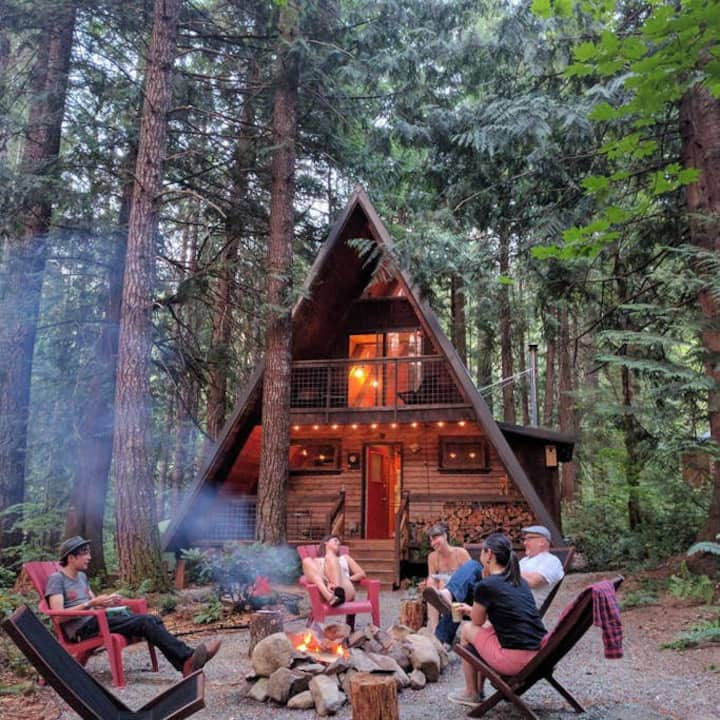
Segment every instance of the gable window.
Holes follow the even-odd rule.
[[[479,436],[464,436],[460,437],[444,436],[439,438],[439,466],[440,470],[479,471],[489,471],[489,456],[485,439]]]
[[[291,472],[338,472],[341,468],[340,462],[341,454],[341,439],[307,440],[297,439],[291,441],[289,455],[289,468]]]

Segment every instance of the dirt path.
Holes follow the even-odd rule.
[[[593,627],[558,668],[557,676],[588,709],[587,720],[717,720],[720,716],[720,645],[679,652],[659,649],[660,644],[673,639],[676,634],[711,616],[711,609],[690,606],[667,599],[660,605],[630,609],[624,612],[625,657],[620,660],[604,660],[600,631]],[[247,631],[226,632],[223,646],[217,658],[207,666],[206,709],[192,716],[198,720],[307,720],[317,717],[312,711],[292,711],[269,704],[260,704],[245,698],[247,686],[245,675],[250,668],[247,656]],[[467,715],[464,708],[450,704],[446,698],[448,692],[462,683],[460,663],[453,653],[454,660],[438,682],[416,692],[406,690],[399,696],[400,716],[404,720],[459,720]],[[125,652],[128,687],[116,693],[132,708],[138,707],[177,679],[177,675],[163,659],[158,675],[147,671],[147,652],[139,647]],[[0,697],[0,716],[5,720],[74,720],[78,717],[61,704],[52,690],[42,688],[31,697],[22,699],[22,706]],[[543,720],[566,720],[576,717],[552,689],[542,682],[524,696]],[[547,626],[552,627],[562,607],[584,585],[610,574],[575,574],[567,578],[547,617]],[[382,624],[390,624],[397,619],[401,592],[383,594]],[[106,657],[91,658],[88,667],[101,682],[111,686]],[[491,720],[513,720],[520,715],[504,702],[485,716]],[[351,709],[346,706],[335,717],[339,720],[351,720]],[[287,629],[301,629],[305,623],[296,620]]]

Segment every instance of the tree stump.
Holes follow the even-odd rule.
[[[352,708],[352,720],[399,720],[399,711],[397,699],[397,686],[395,677],[391,675],[381,675],[369,673],[354,673],[350,679],[350,697]]]
[[[425,604],[422,598],[409,598],[401,600],[400,611],[400,624],[404,624],[414,630],[419,630],[425,623]]]
[[[250,637],[248,654],[250,656],[257,642],[270,635],[279,632],[283,632],[283,617],[282,612],[270,610],[261,610],[251,614],[249,623]]]

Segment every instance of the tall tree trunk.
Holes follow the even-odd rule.
[[[512,335],[510,289],[508,284],[501,284],[499,290],[499,303],[501,346],[501,376],[504,383],[502,387],[503,409],[503,418],[505,422],[514,424],[516,420],[514,397],[514,381],[510,380],[514,374],[512,351]],[[500,237],[499,260],[499,269],[501,277],[509,277],[509,232],[503,230]]]
[[[634,529],[642,523],[640,496],[640,473],[643,455],[641,445],[645,433],[637,421],[633,407],[633,402],[635,395],[635,384],[632,377],[633,372],[624,364],[621,368],[621,375],[623,406],[623,418],[624,438],[626,453],[626,478],[628,489],[628,521],[630,529]]]
[[[454,273],[451,277],[451,340],[463,363],[467,366],[466,299],[464,285],[462,279]]]
[[[559,401],[558,406],[560,431],[574,434],[576,427],[574,401],[570,394],[574,391],[573,374],[573,355],[571,344],[569,325],[569,314],[567,306],[564,304],[560,311],[560,322],[558,343],[559,369]],[[577,488],[576,470],[574,462],[565,462],[562,467],[562,475],[561,496],[563,500],[570,501],[574,500]]]
[[[162,569],[154,494],[152,459],[152,409],[150,405],[150,369],[152,346],[152,319],[156,238],[162,181],[162,166],[166,144],[167,116],[170,106],[177,31],[181,0],[156,0],[155,4],[142,112],[133,198],[129,224],[119,341],[113,451],[115,462],[117,544],[121,579],[126,583],[137,586],[143,579],[150,579],[158,589],[167,587],[167,578]]]
[[[24,496],[31,373],[42,285],[46,260],[46,246],[52,211],[53,184],[57,176],[57,167],[75,20],[75,7],[71,4],[49,18],[47,28],[40,33],[31,75],[26,137],[19,169],[22,175],[34,178],[20,212],[19,223],[21,229],[18,236],[7,243],[4,260],[4,276],[0,279],[0,350],[4,370],[0,373],[0,511],[23,501]],[[0,552],[19,541],[20,535],[10,529],[18,516],[10,514],[0,519]]]
[[[690,225],[691,241],[701,250],[718,254],[720,249],[720,103],[704,86],[696,85],[686,93],[681,104],[680,127],[682,138],[682,151],[684,166],[698,169],[701,173],[698,182],[688,186],[686,196],[688,210],[691,214]],[[698,296],[699,305],[703,320],[701,339],[705,352],[705,371],[712,384],[708,397],[708,415],[711,439],[720,447],[720,304],[708,285],[702,289]],[[720,457],[716,455],[712,464],[712,475],[713,489],[708,517],[698,536],[702,540],[713,540],[720,532]]]
[[[519,369],[522,374],[522,380],[520,384],[520,400],[523,417],[523,425],[530,426],[529,396],[530,384],[527,372],[528,367],[527,356],[527,324],[524,312],[524,291],[522,277],[517,280],[518,294],[518,318],[516,334],[519,347],[520,347],[519,364]],[[537,398],[533,399],[536,403]]]
[[[493,382],[493,357],[495,350],[495,329],[482,323],[478,329],[477,377],[477,384],[478,388],[482,388],[491,386]],[[492,391],[487,391],[483,396],[491,412],[494,413],[494,404]]]
[[[555,312],[553,309],[550,324],[546,319],[545,326],[546,353],[545,364],[545,380],[543,410],[543,426],[549,428],[553,426],[555,402],[556,368],[556,345],[557,335],[556,328],[557,322],[555,318]],[[549,309],[546,314],[546,318],[551,314]]]
[[[294,225],[295,156],[298,71],[290,46],[298,32],[298,10],[293,0],[280,7],[278,23],[280,36],[273,115],[273,144],[270,236],[267,257],[268,292],[267,297],[268,315],[263,390],[262,439],[258,491],[256,536],[259,541],[274,544],[284,543],[287,535],[286,508],[290,423],[291,325],[291,268]]]

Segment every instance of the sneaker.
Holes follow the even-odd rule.
[[[185,677],[203,668],[207,662],[213,658],[217,653],[221,644],[221,639],[214,639],[207,642],[200,643],[195,649],[193,653],[183,664],[182,673]]]
[[[474,707],[481,703],[483,699],[481,695],[470,696],[466,695],[463,688],[459,688],[449,693],[447,697],[448,700],[453,703],[466,706]]]
[[[450,603],[443,594],[439,592],[436,588],[430,586],[425,588],[423,591],[423,597],[427,602],[438,610],[441,615],[446,614],[451,614],[452,608]]]

